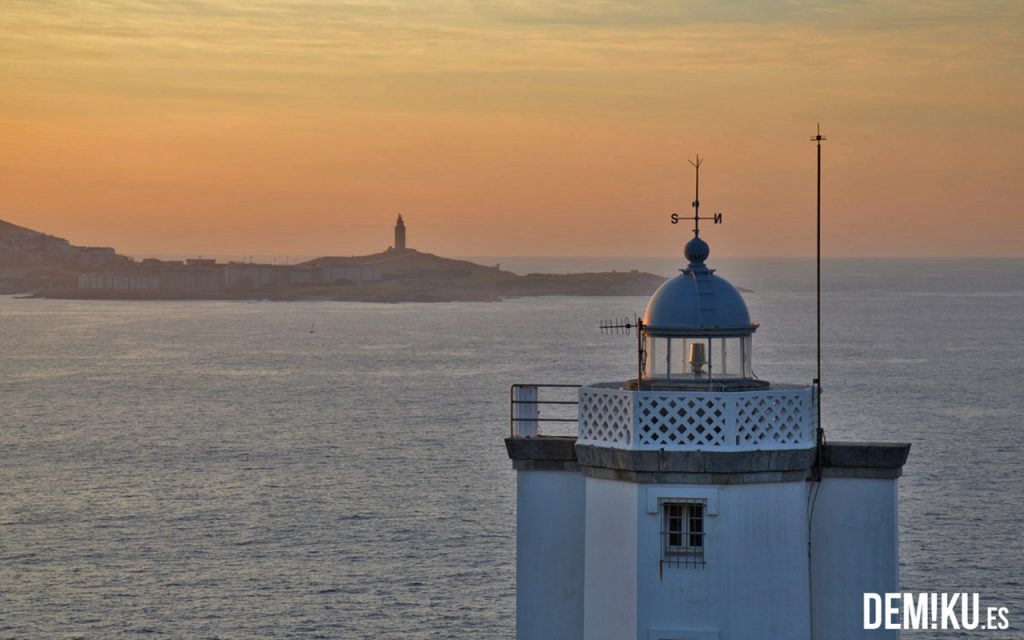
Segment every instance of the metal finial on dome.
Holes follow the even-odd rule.
[[[700,203],[699,196],[699,170],[704,161],[698,154],[694,160],[688,160],[695,170],[695,196],[692,204],[694,211],[692,218],[684,218],[676,213],[671,214],[670,220],[672,224],[676,224],[683,219],[692,219],[694,223],[694,238],[687,243],[684,250],[684,255],[690,263],[692,267],[703,266],[704,261],[708,258],[710,251],[708,244],[699,237],[699,221],[704,220],[710,220],[715,224],[721,224],[723,217],[722,212],[717,212],[710,216],[700,217],[699,212]]]
[[[707,259],[710,253],[710,249],[708,244],[697,235],[686,244],[684,251],[684,256],[690,262],[691,267],[703,264]]]

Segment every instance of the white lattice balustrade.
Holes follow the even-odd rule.
[[[633,391],[611,384],[586,386],[579,390],[579,443],[635,449],[718,450],[789,449],[814,447],[816,430],[813,388],[809,386],[738,392],[660,391]]]
[[[590,387],[583,387],[580,391],[579,416],[579,440],[614,444],[624,447],[629,447],[632,440],[633,414],[633,403],[632,392],[622,389],[597,389]]]

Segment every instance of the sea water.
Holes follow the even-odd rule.
[[[599,321],[642,312],[646,297],[543,297],[491,303],[420,304],[66,301],[0,297],[0,638],[514,638],[515,481],[504,447],[511,383],[582,383],[624,379],[635,372],[634,338],[599,333]],[[1021,441],[1024,410],[1024,260],[885,261],[827,261],[824,267],[823,423],[830,439],[912,442],[900,489],[902,590],[910,591],[978,591],[984,603],[1008,607],[1013,634],[1024,630],[1024,478]],[[754,372],[772,381],[809,383],[815,372],[814,270],[808,260],[718,261],[711,266],[742,288],[759,330],[755,333]],[[522,272],[634,267],[671,274],[672,262],[632,260],[494,260]],[[957,632],[904,632],[907,637],[956,638]]]

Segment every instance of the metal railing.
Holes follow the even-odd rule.
[[[562,415],[555,417],[541,417],[541,408],[545,406],[555,407],[571,405],[578,408],[578,395],[571,400],[559,399],[540,399],[540,389],[579,389],[582,385],[574,384],[513,384],[510,389],[510,436],[515,437],[534,437],[555,434],[544,434],[539,423],[578,423],[578,410],[574,411],[572,417]],[[577,429],[573,429],[574,436]]]

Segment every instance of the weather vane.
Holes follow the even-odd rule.
[[[710,216],[699,217],[699,208],[700,204],[699,197],[699,170],[703,160],[698,154],[695,159],[688,162],[695,168],[695,198],[692,203],[694,210],[693,218],[687,217],[683,217],[676,213],[671,214],[670,219],[672,224],[678,224],[679,221],[685,219],[694,221],[694,227],[693,229],[695,237],[699,236],[699,220],[712,220],[714,224],[722,224],[723,215],[721,212],[717,212]]]

